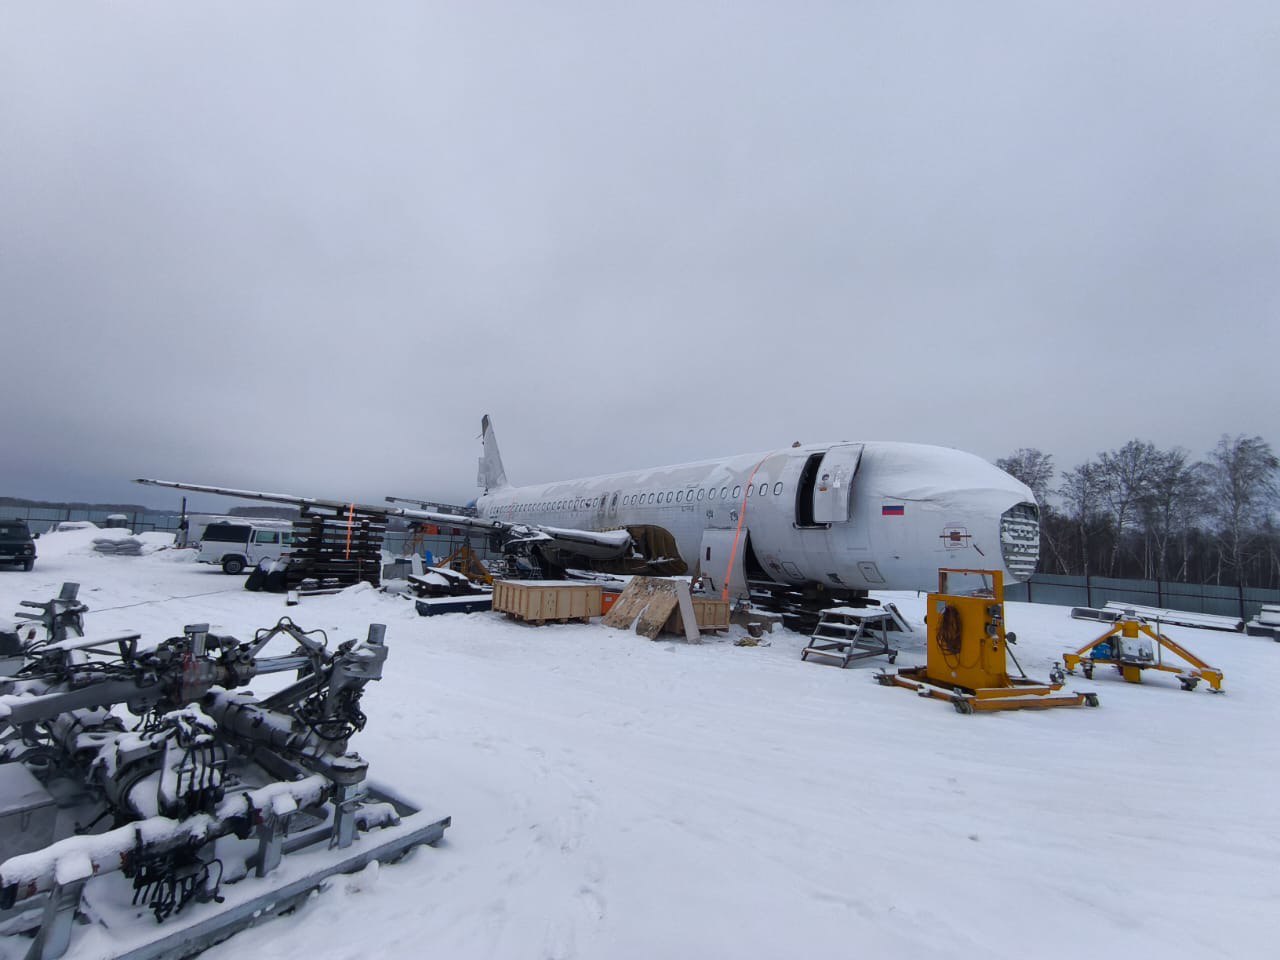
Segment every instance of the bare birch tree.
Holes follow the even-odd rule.
[[[1115,537],[1108,570],[1109,576],[1114,574],[1124,540],[1125,530],[1137,520],[1143,502],[1150,492],[1152,473],[1158,459],[1158,452],[1152,444],[1137,440],[1131,440],[1119,449],[1100,454],[1098,460],[1101,497],[1108,507],[1115,524]]]
[[[1277,494],[1276,476],[1280,463],[1269,445],[1258,436],[1248,437],[1241,435],[1231,438],[1224,434],[1208,458],[1208,487],[1209,505],[1215,524],[1220,546],[1220,556],[1234,572],[1239,582],[1243,583],[1244,569],[1252,543],[1264,526]]]

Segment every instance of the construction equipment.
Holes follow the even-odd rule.
[[[1142,671],[1150,669],[1175,674],[1184,690],[1193,691],[1201,679],[1207,682],[1212,693],[1222,693],[1223,674],[1171,639],[1157,628],[1153,629],[1146,620],[1129,608],[1110,629],[1074,652],[1063,654],[1063,661],[1067,672],[1073,674],[1078,667],[1091,680],[1097,665],[1113,665],[1127,683],[1142,683]],[[1190,668],[1163,662],[1163,651],[1168,651],[1183,660]]]
[[[432,566],[436,568],[445,568],[464,575],[473,582],[489,585],[493,584],[493,577],[469,542],[465,542],[444,559]]]
[[[0,684],[0,934],[17,939],[27,934],[27,960],[53,960],[87,934],[83,923],[107,928],[107,942],[118,942],[120,958],[188,957],[256,921],[294,907],[328,876],[361,869],[373,860],[394,860],[416,845],[438,842],[451,820],[418,816],[418,808],[366,781],[368,763],[347,748],[349,739],[366,725],[360,702],[366,684],[380,679],[387,654],[384,625],[371,624],[367,638],[330,647],[322,631],[304,631],[286,617],[246,642],[210,633],[208,624],[189,625],[178,635],[144,650],[137,633],[85,637],[74,584],[66,584],[58,600],[42,605],[44,629],[23,644],[22,665]],[[261,699],[238,689],[265,673],[296,672],[296,681]],[[279,637],[294,647],[283,656],[261,657],[264,648]],[[154,914],[154,924],[141,920],[141,908]]]
[[[837,661],[843,669],[854,661],[879,656],[886,656],[890,664],[896,663],[898,651],[889,645],[888,635],[892,632],[912,633],[911,628],[892,602],[882,606],[870,607],[836,607],[822,610],[819,622],[811,636],[809,645],[802,650],[802,661],[812,656]]]
[[[960,713],[1098,705],[1096,693],[1059,693],[1064,685],[1057,678],[1045,683],[1028,678],[1013,658],[1021,676],[1010,677],[1006,657],[1013,657],[1007,646],[1017,638],[1005,629],[1002,572],[993,570],[940,568],[938,592],[927,595],[927,661],[925,666],[877,674],[877,682],[911,689],[921,696],[947,701]],[[979,577],[982,585],[977,592],[963,595],[948,591],[948,576]]]

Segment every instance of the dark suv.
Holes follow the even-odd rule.
[[[0,519],[0,564],[21,564],[24,570],[29,571],[33,569],[36,556],[36,551],[32,536],[26,522],[19,519]]]

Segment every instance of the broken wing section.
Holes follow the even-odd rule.
[[[494,519],[383,505],[375,505],[173,481],[139,478],[135,482],[142,484],[238,498],[285,504],[304,508],[311,507],[342,511],[350,509],[364,513],[464,528],[499,536],[504,551],[515,550],[530,546],[551,547],[565,554],[595,560],[605,560],[629,557],[633,552],[632,536],[625,530],[595,531],[508,522]]]

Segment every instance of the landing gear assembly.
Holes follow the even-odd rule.
[[[59,599],[40,605],[42,624],[0,687],[0,934],[33,937],[25,954],[32,960],[53,960],[84,935],[75,920],[111,927],[125,958],[188,956],[267,916],[295,906],[327,876],[360,869],[373,860],[394,860],[414,846],[438,842],[451,819],[420,816],[417,808],[367,782],[368,763],[347,748],[350,738],[366,725],[360,702],[366,685],[381,678],[387,651],[382,624],[371,624],[367,636],[331,647],[322,631],[304,631],[286,617],[245,643],[195,624],[150,649],[141,649],[137,633],[85,636],[76,584],[66,584]],[[234,692],[262,674],[296,671],[295,681],[265,698]],[[264,648],[279,637],[293,648],[282,656],[261,657]]]

